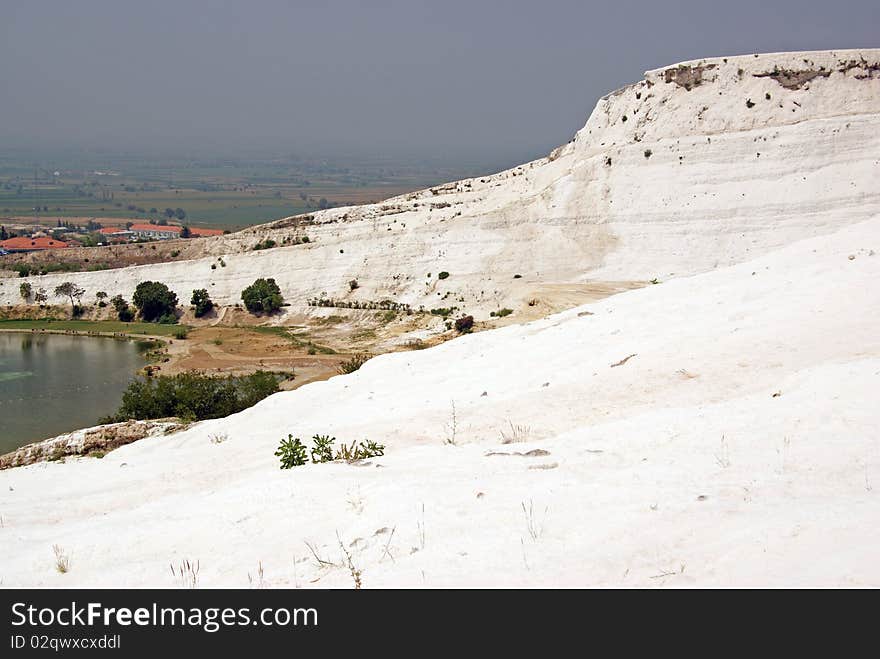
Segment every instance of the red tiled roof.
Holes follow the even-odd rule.
[[[213,229],[206,229],[194,227],[190,227],[191,235],[199,237],[215,236],[219,235],[223,235],[223,230]]]
[[[67,243],[46,237],[38,237],[34,238],[26,237],[15,237],[0,242],[0,247],[12,250],[28,250],[45,249],[66,248],[70,246]]]
[[[105,227],[98,230],[98,232],[104,235],[112,235],[118,233],[125,232],[126,229],[118,227]]]
[[[131,231],[156,231],[179,234],[183,227],[178,225],[164,225],[142,224],[133,224],[130,228]],[[191,227],[190,232],[192,236],[200,237],[224,235],[222,230]]]

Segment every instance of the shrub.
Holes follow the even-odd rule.
[[[299,438],[294,438],[289,434],[287,439],[282,439],[280,445],[274,454],[281,459],[281,469],[289,469],[296,466],[300,466],[305,464],[307,460],[306,449]]]
[[[644,156],[646,159],[651,157],[652,153],[652,150],[650,149],[646,149],[644,152]]]
[[[20,284],[20,295],[25,301],[29,301],[33,294],[33,288],[31,284],[27,282],[23,282],[25,283]]]
[[[121,295],[115,295],[110,301],[117,313],[119,320],[123,322],[130,322],[134,319],[134,314],[127,302],[123,299]]]
[[[371,358],[371,355],[364,353],[360,354],[357,354],[353,356],[348,360],[341,362],[338,368],[338,372],[341,374],[349,374],[356,371],[367,361]]]
[[[253,313],[271,313],[280,309],[284,302],[280,289],[274,279],[259,278],[253,284],[242,291],[241,296],[246,308]]]
[[[273,240],[268,238],[264,240],[257,243],[253,248],[253,250],[257,251],[261,250],[274,248],[278,244]]]
[[[460,317],[456,320],[454,326],[456,330],[460,333],[468,333],[472,331],[474,324],[474,319],[472,315],[468,315]]]
[[[197,317],[202,317],[208,313],[213,309],[214,305],[213,301],[210,298],[207,289],[197,289],[193,291],[190,303],[194,308],[194,315]]]
[[[312,463],[323,463],[333,461],[333,444],[335,441],[335,437],[330,437],[326,435],[316,435],[313,436],[314,446],[311,451],[311,455]]]
[[[368,440],[353,442],[349,445],[343,444],[334,454],[333,445],[337,438],[326,435],[315,434],[312,439],[314,444],[311,450],[311,463],[316,464],[337,461],[351,462],[384,455],[384,445]],[[274,454],[281,459],[281,469],[287,469],[306,464],[306,448],[299,438],[295,438],[289,434],[287,439],[282,439],[278,449]]]
[[[447,271],[443,271],[438,274],[438,279],[443,280],[449,277],[450,275]]]
[[[72,317],[77,318],[81,316],[85,313],[85,307],[79,304],[74,304],[72,308]]]
[[[501,310],[490,312],[490,316],[502,318],[512,314],[513,310],[506,308],[499,309]]]
[[[373,441],[365,440],[359,443],[352,442],[350,445],[343,444],[336,454],[335,459],[350,462],[384,455],[384,446]]]
[[[136,419],[153,419],[169,417],[178,417],[189,420],[200,420],[224,417],[252,406],[264,398],[278,391],[278,380],[275,375],[262,371],[246,376],[214,377],[191,372],[170,376],[162,376],[147,378],[137,378],[129,384],[122,397],[122,402],[116,414],[101,420],[106,423]]]
[[[167,322],[168,316],[176,316],[178,297],[165,284],[158,282],[146,281],[138,284],[133,297],[133,304],[139,311],[141,316],[145,321],[152,322],[158,319],[162,322]]]
[[[349,281],[349,286],[351,291],[353,291],[359,288],[359,284],[356,279],[354,279]]]
[[[187,339],[188,335],[188,330],[185,328],[177,328],[173,334],[174,338],[179,340],[183,340]]]

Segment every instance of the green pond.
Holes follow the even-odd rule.
[[[143,354],[152,344],[144,342],[34,332],[30,333],[0,333],[0,455],[25,444],[76,429],[95,425],[100,417],[114,412],[119,405],[123,391],[138,369],[147,363]]]

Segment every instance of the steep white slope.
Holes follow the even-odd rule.
[[[801,238],[824,234],[880,213],[880,50],[866,49],[705,59],[647,72],[644,80],[602,98],[574,140],[545,158],[494,175],[452,183],[369,206],[334,209],[303,218],[292,218],[207,242],[213,258],[111,271],[31,278],[35,287],[51,288],[72,277],[88,290],[87,300],[98,290],[130,296],[137,282],[152,279],[166,282],[186,301],[194,288],[208,287],[216,302],[237,303],[242,288],[261,276],[274,276],[295,308],[321,293],[347,300],[393,299],[417,307],[456,306],[480,314],[505,306],[515,308],[536,297],[555,307],[553,284],[589,285],[594,282],[642,282],[702,272],[751,258]],[[270,237],[280,243],[287,237],[308,234],[313,243],[247,253],[258,240]],[[19,304],[18,280],[6,280],[0,288],[1,304]],[[349,280],[357,278],[360,288],[350,293]],[[445,269],[452,276],[439,282],[436,275]],[[210,268],[221,255],[227,267]]]
[[[317,567],[306,541],[327,561],[342,562],[341,540],[367,586],[534,585],[880,585],[876,549],[880,534],[880,417],[875,394],[880,386],[880,215],[828,235],[804,240],[745,263],[633,291],[528,324],[472,335],[429,350],[378,356],[357,372],[270,397],[251,409],[227,419],[202,423],[178,435],[129,445],[98,459],[36,465],[0,472],[0,543],[3,585],[175,585],[168,564],[199,560],[199,584],[245,586],[261,562],[268,586],[352,586],[349,569]],[[309,465],[281,472],[272,451],[288,432],[301,437],[328,432],[345,441],[368,437],[387,445],[387,455],[364,465]],[[530,427],[527,443],[498,443],[509,422]],[[52,546],[57,543],[71,556],[72,569],[62,576],[53,569]],[[539,450],[541,455],[486,455]]]

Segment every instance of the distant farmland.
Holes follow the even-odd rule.
[[[462,168],[455,169],[369,163],[345,167],[335,167],[324,162],[245,161],[161,162],[124,156],[97,161],[94,156],[84,162],[73,156],[57,157],[37,166],[29,166],[25,155],[7,154],[0,157],[0,222],[18,218],[36,218],[42,223],[52,224],[65,218],[102,218],[106,221],[147,220],[161,218],[166,208],[183,209],[186,215],[184,224],[232,230],[325,207],[358,204],[381,200],[448,180],[479,173]]]

